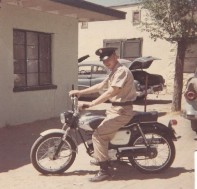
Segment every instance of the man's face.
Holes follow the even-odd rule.
[[[114,52],[108,59],[104,60],[103,59],[103,63],[109,70],[113,70],[117,63],[118,56],[117,58],[117,56]]]

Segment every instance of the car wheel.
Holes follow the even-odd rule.
[[[197,120],[191,120],[191,126],[192,130],[197,132]]]

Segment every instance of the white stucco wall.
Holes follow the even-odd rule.
[[[46,119],[58,116],[60,112],[64,111],[70,106],[70,100],[68,96],[68,92],[71,88],[72,83],[76,85],[77,79],[77,74],[73,74],[77,69],[77,63],[78,51],[77,47],[78,43],[78,21],[73,18],[64,17],[27,9],[9,5],[2,4],[0,11],[0,127],[8,125],[15,125],[42,119]],[[21,29],[41,32],[52,33],[52,80],[54,85],[57,85],[57,89],[44,90],[20,92],[13,92],[14,83],[13,52],[13,29]]]
[[[123,11],[127,13],[125,20],[121,20],[100,22],[88,23],[88,29],[81,29],[81,24],[79,24],[79,56],[82,56],[86,54],[89,54],[92,60],[98,59],[95,54],[95,50],[103,46],[103,39],[122,39],[139,38],[143,38],[142,52],[142,56],[152,56],[160,58],[162,60],[155,61],[147,71],[151,73],[160,74],[165,78],[167,87],[165,93],[172,93],[174,66],[176,53],[175,49],[175,45],[171,44],[166,41],[162,40],[153,41],[149,36],[149,33],[143,32],[140,29],[138,25],[133,25],[132,18],[132,11],[140,10],[137,4],[128,6],[116,7],[117,10]],[[145,13],[141,12],[142,20]]]

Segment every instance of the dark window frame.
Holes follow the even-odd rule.
[[[134,38],[130,39],[104,39],[103,42],[103,47],[116,47],[117,49],[117,51],[116,52],[119,57],[119,58],[123,59],[132,60],[130,61],[134,60],[134,59],[142,56],[143,39],[144,38]],[[128,44],[137,44],[138,48],[134,51],[132,51],[131,55],[128,56],[129,53],[128,53],[126,48]],[[135,52],[134,54],[132,53]],[[129,49],[129,46],[128,47]]]
[[[141,22],[141,11],[139,10],[136,10],[132,11],[132,21],[133,25],[139,25]]]
[[[13,29],[13,55],[14,73],[15,77],[13,92],[29,91],[40,90],[52,89],[56,89],[58,87],[52,84],[52,62],[51,64],[52,57],[51,46],[52,38],[52,34],[48,33],[39,32],[19,29]]]

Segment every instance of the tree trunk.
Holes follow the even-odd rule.
[[[183,73],[184,63],[186,48],[186,44],[187,46],[186,40],[182,39],[184,40],[182,40],[178,42],[177,53],[175,67],[174,87],[174,90],[172,104],[172,108],[171,106],[172,111],[180,111],[181,109],[182,92],[183,84]]]

